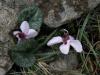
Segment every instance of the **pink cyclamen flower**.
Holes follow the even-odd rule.
[[[59,48],[62,53],[64,54],[68,54],[70,47],[71,46],[77,51],[75,52],[79,52],[79,53],[83,51],[82,45],[80,41],[78,40],[76,40],[71,36],[67,33],[64,33],[64,36],[58,36],[54,37],[50,40],[48,41],[47,45],[50,46],[51,46],[58,43],[64,43],[62,44],[61,44]]]
[[[18,41],[25,39],[33,38],[38,35],[38,32],[36,30],[32,29],[29,28],[29,23],[26,21],[24,21],[22,22],[20,27],[21,31],[14,31],[13,34],[15,36],[18,38]]]

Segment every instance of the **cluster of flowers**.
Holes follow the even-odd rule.
[[[64,54],[68,54],[69,52],[70,47],[71,45],[74,49],[75,50],[77,51],[75,52],[79,52],[79,53],[83,51],[82,45],[80,41],[75,39],[74,38],[74,37],[70,36],[72,35],[69,35],[68,31],[64,29],[64,35],[62,36],[58,36],[54,37],[50,40],[48,41],[47,45],[50,46],[54,45],[55,44],[62,43],[59,48],[62,53]],[[36,37],[38,34],[38,32],[34,29],[30,29],[29,25],[27,21],[23,21],[20,27],[21,31],[14,31],[13,34],[15,36],[18,38],[18,42],[19,42],[24,39],[27,39]]]

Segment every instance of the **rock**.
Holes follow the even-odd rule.
[[[56,60],[50,63],[49,66],[50,72],[54,75],[84,75],[82,74],[77,70],[75,69],[77,68],[79,63],[77,57],[76,53],[69,53],[68,55],[64,55],[61,57],[60,55],[59,59]]]
[[[64,24],[73,19],[75,19],[81,16],[81,14],[85,12],[86,11],[90,10],[97,6],[100,2],[100,0],[35,0],[36,3],[41,9],[45,14],[44,15],[44,23],[48,25],[50,27],[55,27],[55,28],[60,26]]]
[[[81,16],[82,13],[83,15],[83,13],[92,9],[96,7],[100,2],[100,0],[20,0],[22,1],[16,0],[2,0],[0,1],[4,4],[2,5],[10,6],[8,7],[13,8],[19,12],[19,10],[23,9],[25,7],[30,6],[34,3],[38,6],[40,7],[44,14],[44,23],[50,27],[54,27],[55,28],[60,26],[64,24],[73,19],[75,19]]]
[[[62,58],[60,55],[59,59],[58,59],[54,61],[49,64],[51,68],[51,70],[57,71],[61,71],[72,70],[76,69],[76,68],[78,65],[78,61],[77,57],[75,53],[69,53],[68,55],[64,55]]]
[[[5,6],[15,9],[13,10],[17,10],[16,11],[18,14],[20,10],[28,6],[31,6],[33,4],[34,0],[20,0],[22,1],[18,0],[2,0],[0,1],[4,7]]]
[[[12,67],[13,63],[10,58],[8,54],[8,50],[12,47],[13,44],[14,46],[14,43],[9,33],[13,28],[14,30],[14,28],[16,24],[15,25],[16,19],[16,12],[12,9],[11,8],[2,6],[2,3],[0,3],[0,75],[5,75],[6,72]]]
[[[77,57],[76,53],[71,53],[71,52],[67,55],[63,55],[59,56],[56,60],[53,61],[48,64],[44,62],[40,62],[38,63],[39,67],[40,67],[49,71],[50,73],[50,75],[84,75],[82,74],[77,70],[75,69],[77,68],[79,63]]]

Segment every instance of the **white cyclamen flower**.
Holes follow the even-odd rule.
[[[20,27],[21,31],[14,31],[13,34],[15,36],[18,38],[18,41],[25,39],[33,38],[38,35],[38,32],[36,30],[32,29],[29,28],[29,23],[26,21],[24,21],[22,22]]]
[[[64,43],[62,44],[61,44],[59,48],[62,53],[64,54],[68,54],[70,47],[71,46],[77,51],[75,52],[79,52],[79,53],[83,51],[81,42],[79,40],[75,40],[72,36],[64,34],[64,36],[63,37],[59,36],[54,37],[50,40],[48,41],[47,45],[50,46],[51,46],[58,43]]]

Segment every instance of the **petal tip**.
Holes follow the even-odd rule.
[[[28,21],[24,21],[21,23],[28,23]]]
[[[14,31],[13,34],[15,36],[19,33],[21,32],[19,31]]]
[[[47,46],[51,46],[51,45],[48,41]]]
[[[67,55],[69,52],[70,46],[69,42],[68,44],[64,45],[66,44],[62,44],[59,48],[61,52],[62,53]]]
[[[27,21],[23,21],[20,26],[21,31],[26,34],[28,33],[29,29],[29,23]]]
[[[75,50],[79,53],[82,53],[83,51],[83,49],[79,49],[81,50]]]
[[[48,41],[47,45],[49,46],[59,43],[63,42],[62,38],[60,37],[62,36],[57,36],[52,38]]]

